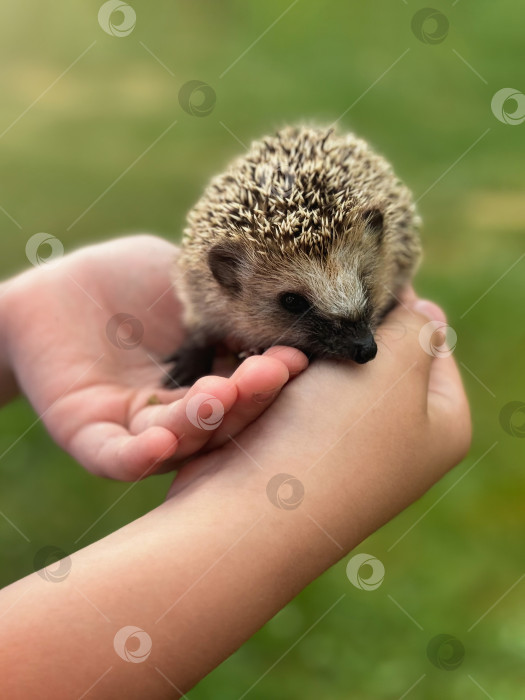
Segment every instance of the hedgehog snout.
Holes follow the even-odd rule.
[[[363,364],[375,358],[377,351],[377,347],[372,330],[366,322],[344,324],[336,323],[317,328],[317,345],[321,345],[321,355],[343,359],[350,359],[358,363]]]
[[[349,338],[336,343],[327,343],[327,349],[329,354],[340,359],[350,359],[359,364],[364,364],[375,358],[377,351],[377,346],[372,333],[359,339]]]
[[[359,364],[363,364],[375,358],[377,351],[377,346],[372,334],[371,334],[365,338],[354,343],[353,354],[352,359]]]

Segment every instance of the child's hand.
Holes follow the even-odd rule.
[[[169,390],[161,387],[165,369],[160,360],[172,354],[183,339],[181,308],[171,289],[170,271],[177,248],[163,239],[140,235],[88,247],[63,258],[55,268],[35,268],[4,284],[1,302],[2,333],[10,365],[18,383],[58,444],[89,470],[100,475],[123,480],[135,480],[170,467],[203,449],[221,445],[255,419],[273,400],[288,379],[308,366],[306,356],[291,348],[273,348],[261,356],[248,358],[230,378],[217,376],[202,378],[190,389]],[[207,412],[214,409],[211,425]]]
[[[346,531],[347,508],[352,507],[354,529],[358,512],[368,522],[366,535],[418,497],[464,457],[470,444],[471,431],[469,407],[454,358],[448,352],[434,353],[424,332],[430,323],[447,324],[443,311],[433,303],[417,299],[412,290],[407,290],[401,302],[385,319],[377,331],[378,356],[371,362],[360,366],[351,362],[317,361],[289,387],[271,409],[237,439],[237,443],[193,461],[177,476],[168,495],[174,496],[198,478],[200,487],[208,481],[208,488],[226,503],[226,494],[236,495],[229,485],[242,483],[232,471],[237,463],[240,475],[250,461],[260,468],[254,470],[259,482],[251,475],[249,489],[263,494],[271,476],[281,471],[291,474],[303,484],[308,497],[308,513],[318,500],[322,522],[334,524],[328,529],[342,545],[356,530]],[[338,484],[338,491],[324,484],[332,479]],[[216,470],[216,464],[229,465],[228,469]],[[346,505],[338,510],[333,499]],[[433,340],[440,346],[442,340],[436,336]]]
[[[162,405],[148,405],[134,412],[129,428],[132,434],[140,434],[153,427],[163,427],[177,436],[177,445],[172,460],[167,460],[161,471],[166,471],[182,460],[195,455],[198,451],[206,451],[221,446],[233,438],[258,417],[277,397],[288,380],[305,369],[309,362],[303,353],[292,348],[281,346],[274,346],[261,355],[247,358],[229,378],[210,376],[201,378],[188,390],[177,390],[168,393],[184,397]],[[172,396],[167,396],[164,389],[162,395],[169,400]]]

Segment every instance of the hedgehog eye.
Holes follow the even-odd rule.
[[[292,292],[285,292],[280,295],[279,300],[281,306],[287,311],[294,314],[302,314],[309,310],[310,304],[306,298],[300,294]]]

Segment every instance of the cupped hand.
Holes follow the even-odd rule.
[[[305,503],[333,525],[333,533],[340,532],[340,543],[355,541],[355,520],[361,520],[364,537],[417,498],[464,457],[470,445],[471,431],[469,406],[452,352],[446,345],[446,316],[434,303],[417,299],[412,289],[408,290],[397,307],[387,316],[376,333],[379,354],[373,361],[361,366],[349,361],[317,361],[283,393],[269,411],[240,435],[237,442],[191,462],[177,475],[169,494],[169,498],[198,482],[211,481],[214,493],[220,493],[221,479],[242,484],[247,460],[257,465],[259,470],[250,470],[251,488],[264,493],[269,477],[280,469],[302,482],[306,494]],[[347,532],[349,522],[353,523],[354,533]],[[354,514],[350,521],[346,515],[349,508]],[[239,474],[233,473],[238,463]]]
[[[161,386],[168,366],[163,362],[180,344],[184,335],[180,304],[173,291],[169,275],[178,247],[152,235],[136,235],[81,249],[62,258],[56,265],[41,265],[6,283],[2,300],[3,333],[10,363],[18,383],[57,443],[91,472],[116,479],[133,480],[173,467],[195,453],[219,446],[234,437],[268,407],[289,379],[307,367],[307,357],[293,348],[275,347],[260,356],[248,358],[229,376],[206,376],[190,388],[166,389]]]

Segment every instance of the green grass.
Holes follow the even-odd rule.
[[[122,40],[104,34],[96,21],[99,3],[61,2],[50,4],[24,0],[0,6],[0,90],[2,97],[0,133],[16,120],[87,47],[97,42],[0,140],[0,204],[18,225],[0,210],[2,250],[0,273],[5,277],[26,266],[25,243],[31,235],[42,230],[60,237],[67,250],[126,232],[146,230],[177,239],[186,213],[210,176],[243,149],[228,130],[245,143],[284,123],[305,120],[331,123],[355,103],[341,121],[341,127],[354,129],[387,155],[418,197],[431,187],[418,205],[424,220],[425,259],[416,282],[419,292],[442,303],[458,336],[457,359],[462,363],[475,423],[471,456],[419,501],[358,548],[382,559],[386,569],[385,583],[373,593],[353,589],[345,575],[345,561],[326,573],[190,694],[194,700],[241,696],[283,655],[282,660],[247,694],[249,698],[397,699],[426,673],[408,697],[434,700],[484,697],[472,678],[496,700],[520,699],[524,682],[523,581],[476,626],[467,631],[523,574],[524,442],[501,429],[498,413],[508,401],[525,400],[523,303],[525,259],[504,275],[524,252],[525,124],[511,127],[496,120],[489,107],[494,93],[505,86],[524,91],[523,10],[513,0],[434,2],[448,17],[451,31],[441,44],[423,45],[410,31],[411,17],[424,3],[384,0],[362,3],[298,1],[257,43],[252,43],[290,6],[288,1],[132,2],[138,16],[135,31]],[[2,410],[0,445],[0,509],[31,541],[30,545],[7,521],[0,519],[1,583],[6,584],[32,571],[34,552],[52,543],[68,551],[97,539],[141,515],[162,500],[170,476],[154,477],[132,488],[92,477],[54,446],[30,408],[21,399]],[[180,108],[177,97],[180,86],[192,78],[208,82],[217,91],[216,107],[207,118],[193,118]],[[432,636],[448,631],[465,645],[465,661],[456,671],[440,671],[428,662],[425,649]],[[178,123],[74,225],[70,226],[175,119]],[[345,598],[288,653],[291,646],[345,592]],[[452,486],[495,441],[497,446],[456,485]],[[465,316],[465,311],[504,274],[500,281]],[[421,517],[421,521],[392,550],[391,545]],[[407,610],[423,631],[399,610],[388,595]],[[174,76],[157,63],[140,42],[154,52]],[[252,48],[220,79],[220,75],[252,44]],[[96,521],[77,546],[74,541]],[[489,129],[463,158],[464,152]]]

